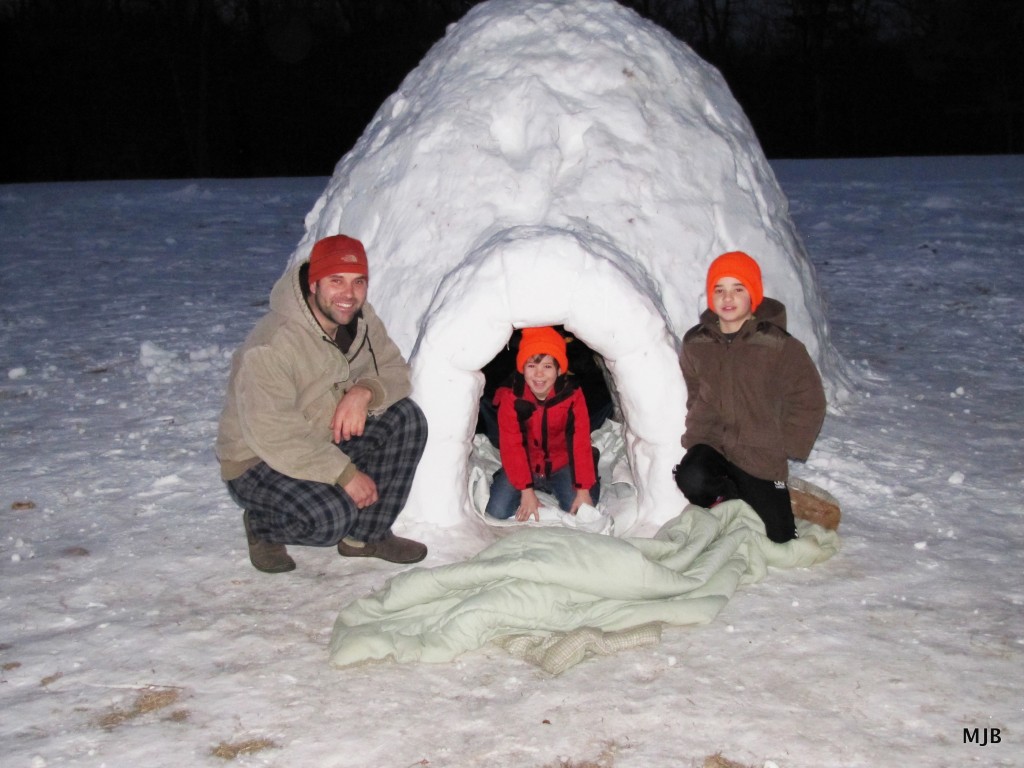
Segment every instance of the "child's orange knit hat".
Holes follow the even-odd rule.
[[[522,372],[527,361],[535,355],[542,354],[551,355],[558,364],[560,374],[564,374],[568,369],[568,363],[565,340],[553,327],[536,327],[523,329],[516,360],[517,371]]]
[[[750,294],[751,298],[751,312],[755,311],[763,299],[763,288],[761,272],[757,262],[747,254],[741,251],[726,252],[714,260],[708,270],[706,285],[706,295],[709,308],[713,308],[712,298],[715,286],[722,277],[731,277],[743,284]]]

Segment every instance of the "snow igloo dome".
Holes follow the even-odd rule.
[[[380,109],[352,150],[339,162],[326,189],[306,218],[306,233],[290,260],[305,260],[315,240],[341,232],[364,242],[370,263],[369,299],[412,364],[413,396],[429,419],[429,440],[403,517],[449,527],[481,515],[472,501],[470,467],[485,365],[507,344],[514,328],[561,324],[599,356],[615,396],[625,463],[636,501],[614,528],[617,534],[669,520],[686,504],[672,480],[685,419],[685,387],[677,362],[679,340],[705,307],[704,278],[711,259],[728,250],[747,250],[763,267],[766,294],[786,303],[791,331],[806,344],[828,383],[833,368],[823,310],[811,268],[788,214],[788,206],[747,119],[717,71],[669,33],[612,0],[494,0],[478,5],[450,29]]]

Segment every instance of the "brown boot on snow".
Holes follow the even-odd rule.
[[[420,562],[426,557],[427,551],[426,545],[410,539],[399,537],[389,531],[385,538],[376,542],[359,542],[346,536],[337,546],[340,555],[346,557],[375,557],[391,562],[405,564]]]
[[[249,522],[248,511],[243,511],[243,523],[247,537],[250,561],[255,568],[266,573],[279,573],[294,570],[296,566],[295,561],[289,556],[285,545],[272,543],[258,539],[251,529]]]

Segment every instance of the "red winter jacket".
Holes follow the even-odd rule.
[[[568,465],[572,467],[574,486],[578,489],[590,489],[597,480],[591,448],[588,411],[582,392],[573,380],[560,377],[554,392],[541,402],[518,376],[513,386],[502,386],[496,392],[494,402],[497,408],[501,462],[510,482],[518,490],[533,487],[533,475],[547,477]],[[524,448],[524,430],[527,444]]]

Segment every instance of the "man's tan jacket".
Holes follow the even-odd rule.
[[[220,420],[215,448],[224,481],[234,479],[262,460],[275,470],[293,478],[345,485],[358,469],[332,441],[331,423],[338,401],[356,383],[371,389],[370,415],[378,414],[397,401],[410,395],[409,366],[369,303],[364,304],[354,339],[346,355],[322,330],[305,301],[299,282],[299,264],[280,277],[271,292],[269,313],[260,320],[233,357],[226,401]]]

